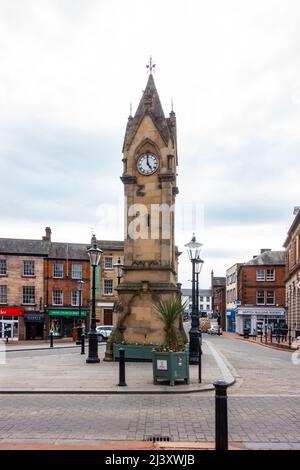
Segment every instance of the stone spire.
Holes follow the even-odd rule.
[[[123,151],[129,148],[136,132],[142,120],[146,114],[150,116],[165,143],[168,144],[170,138],[174,143],[174,124],[170,122],[169,118],[166,119],[164,113],[156,87],[152,73],[150,73],[145,89],[133,119],[130,115],[128,121],[124,140]],[[174,118],[176,113],[172,112]]]

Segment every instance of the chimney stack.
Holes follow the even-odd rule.
[[[50,227],[46,227],[45,230],[45,234],[47,235],[43,236],[42,240],[43,239],[45,241],[51,241],[51,236],[52,232]]]
[[[260,250],[260,254],[262,254],[266,252],[271,251],[271,249],[269,248],[264,248]]]

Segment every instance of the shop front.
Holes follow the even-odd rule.
[[[44,339],[44,322],[45,318],[44,313],[38,312],[40,311],[35,312],[29,311],[31,312],[25,312],[24,317],[26,332],[26,340],[40,340]]]
[[[282,328],[286,321],[286,312],[284,308],[274,307],[266,308],[252,307],[247,308],[243,308],[237,308],[236,317],[236,332],[240,335],[244,335],[244,329],[249,329],[250,335],[257,334],[266,328],[272,328],[273,332],[278,326]]]
[[[226,331],[233,333],[236,331],[236,310],[228,310],[226,313]]]
[[[79,320],[79,310],[48,310],[49,320],[49,328],[50,332],[52,332],[54,336],[59,337],[72,337],[73,329],[78,326]],[[81,311],[80,319],[83,327],[85,327],[86,319],[88,313],[86,309]]]
[[[24,308],[4,307],[0,307],[0,339],[8,339],[8,341],[17,341],[20,339],[24,339]]]

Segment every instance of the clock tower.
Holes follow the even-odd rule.
[[[121,179],[124,186],[125,212],[124,256],[123,279],[117,288],[118,294],[118,301],[115,306],[118,317],[117,325],[111,337],[110,343],[119,342],[146,344],[162,344],[165,339],[164,327],[154,308],[160,300],[166,300],[179,294],[177,283],[177,266],[178,254],[174,240],[175,199],[178,192],[176,184],[176,171],[178,163],[177,149],[176,117],[173,109],[167,118],[165,117],[150,66],[150,74],[140,102],[134,116],[129,116],[123,145],[123,172]],[[106,360],[111,358],[111,344],[107,345]],[[181,320],[177,327],[184,335]]]

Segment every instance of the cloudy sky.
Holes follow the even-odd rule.
[[[165,112],[169,114],[172,97],[178,125],[179,169],[176,240],[181,250],[194,232],[203,245],[204,266],[201,287],[209,286],[210,270],[221,276],[235,262],[248,260],[262,248],[281,249],[293,216],[293,207],[300,204],[299,184],[300,162],[300,7],[299,0],[120,0],[0,0],[0,237],[41,238],[46,225],[52,226],[53,240],[87,242],[94,228],[99,239],[123,239],[122,204],[123,186],[120,180],[123,137],[131,101],[135,112],[147,79],[146,64],[151,53],[157,65],[155,80]],[[190,267],[185,254],[181,256],[179,281],[189,287]]]

